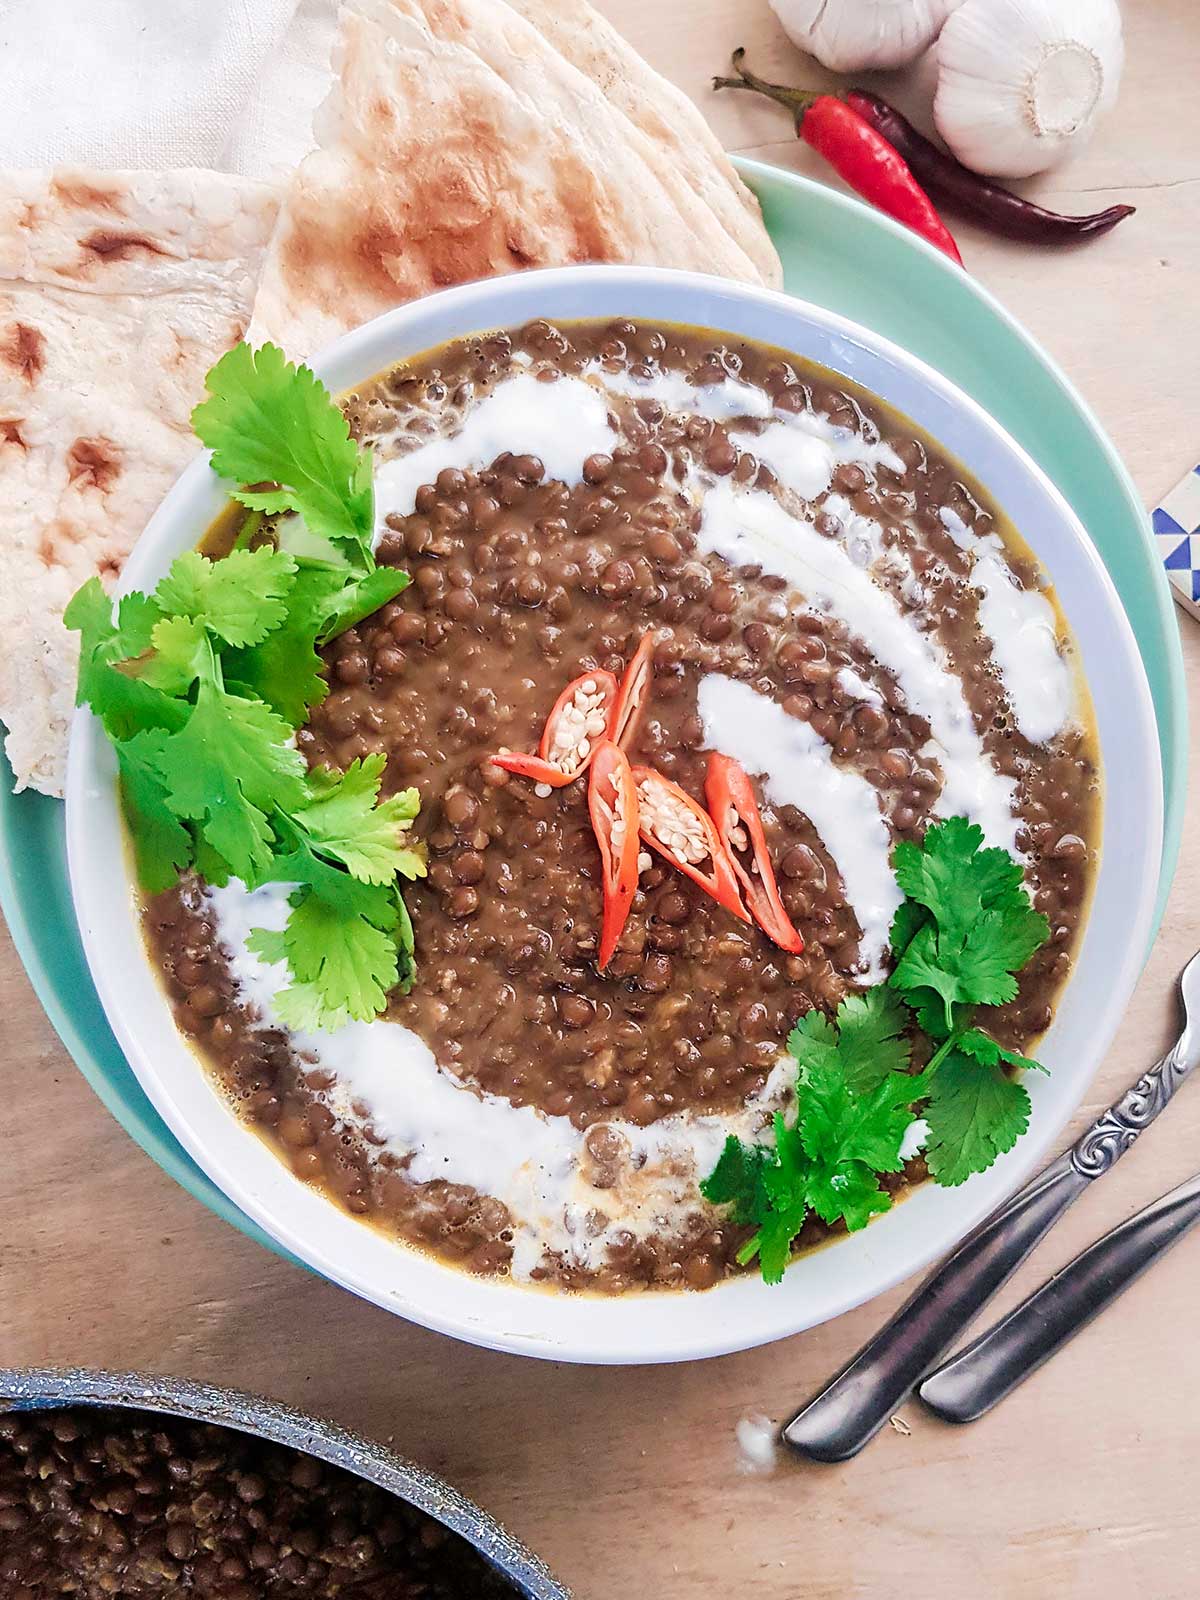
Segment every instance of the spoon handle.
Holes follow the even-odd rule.
[[[782,1438],[797,1451],[816,1460],[834,1462],[851,1458],[871,1440],[923,1375],[1027,1256],[1064,1211],[1087,1187],[1091,1180],[1076,1170],[1068,1152],[1049,1166],[968,1236],[917,1290],[889,1322],[783,1429]]]
[[[855,1455],[876,1434],[896,1408],[1091,1181],[1109,1169],[1167,1104],[1196,1061],[1195,1045],[1186,1029],[1174,1049],[1142,1076],[1080,1136],[1076,1143],[973,1231],[921,1285],[900,1310],[784,1428],[781,1437],[797,1451],[816,1460],[839,1461]]]
[[[1073,1338],[1200,1220],[1200,1174],[1167,1193],[1098,1240],[992,1328],[920,1384],[919,1398],[940,1417],[951,1422],[969,1422],[986,1413]]]

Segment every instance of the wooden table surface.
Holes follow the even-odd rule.
[[[451,1478],[537,1548],[584,1600],[634,1593],[664,1600],[752,1591],[757,1600],[873,1597],[916,1586],[930,1600],[980,1596],[1194,1596],[1200,1549],[1191,1453],[1200,1430],[1199,1235],[1184,1243],[1060,1357],[982,1424],[955,1431],[906,1406],[910,1435],[888,1429],[858,1461],[833,1468],[788,1463],[771,1478],[739,1475],[733,1428],[744,1413],[782,1414],[838,1366],[899,1302],[907,1288],[784,1344],[707,1363],[656,1369],[576,1369],[484,1353],[415,1328],[275,1258],[215,1218],[164,1175],[110,1119],[65,1055],[1,932],[0,1365],[47,1363],[135,1366],[267,1392],[383,1438]],[[1200,457],[1200,150],[1192,116],[1200,68],[1200,16],[1191,0],[1127,3],[1127,69],[1119,105],[1087,152],[1035,189],[1051,203],[1085,211],[1133,198],[1139,214],[1111,236],[1080,250],[1045,255],[958,230],[967,264],[1057,357],[1110,430],[1150,505]],[[744,96],[712,96],[706,82],[739,43],[764,73],[813,83],[816,70],[787,46],[763,0],[602,0],[602,8],[652,63],[697,97],[728,147],[815,172],[778,110]],[[1079,1127],[1160,1052],[1174,1019],[1173,977],[1200,942],[1200,832],[1193,822],[1158,944],[1119,1036],[1075,1122]],[[1200,1165],[1200,1090],[1189,1090],[1111,1178],[1064,1220],[1008,1297]],[[1181,616],[1189,674],[1200,666],[1200,625]],[[919,74],[889,91],[920,107]]]

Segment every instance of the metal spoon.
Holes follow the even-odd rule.
[[[1080,1194],[1112,1166],[1169,1101],[1180,1084],[1200,1060],[1200,952],[1185,967],[1178,982],[1185,1023],[1175,1046],[1092,1124],[1075,1143],[966,1238],[893,1317],[782,1430],[782,1439],[803,1455],[829,1462],[851,1458],[871,1440],[899,1405]]]
[[[950,1422],[970,1422],[988,1411],[1054,1355],[1200,1221],[1200,1178],[1198,1174],[1159,1198],[1092,1244],[998,1323],[925,1379],[918,1388],[919,1397],[936,1415]]]

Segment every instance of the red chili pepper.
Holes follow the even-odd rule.
[[[1135,212],[1135,207],[1123,203],[1089,215],[1066,215],[1047,210],[970,170],[923,135],[901,112],[880,97],[866,90],[852,89],[845,94],[846,102],[898,150],[933,200],[1008,239],[1037,243],[1069,243],[1101,235]]]
[[[803,939],[790,920],[783,905],[769,857],[759,809],[749,777],[741,765],[723,753],[713,752],[709,757],[705,791],[708,808],[737,875],[746,905],[761,929],[776,945],[793,954],[803,950]],[[752,862],[748,868],[743,864],[742,855],[748,848]]]
[[[528,753],[503,751],[492,755],[491,761],[510,773],[527,778],[536,783],[544,783],[552,787],[561,787],[572,781],[559,767],[550,764],[537,755]]]
[[[642,712],[648,700],[653,676],[654,635],[648,632],[642,638],[624,673],[617,695],[609,736],[625,749],[632,741]]]
[[[795,89],[762,80],[742,67],[743,50],[736,50],[731,59],[737,78],[714,77],[713,88],[733,87],[754,90],[780,102],[793,112],[797,134],[823,157],[855,192],[929,241],[961,265],[961,257],[952,236],[900,153],[861,115],[836,96]]]
[[[598,966],[602,971],[612,956],[625,925],[638,884],[639,814],[638,792],[628,757],[616,743],[607,739],[598,744],[592,759],[588,790],[589,815],[602,858],[603,911]]]
[[[545,724],[536,756],[517,752],[501,752],[491,757],[493,762],[505,770],[556,787],[566,786],[580,776],[590,764],[596,744],[608,737],[617,700],[617,680],[611,672],[598,670],[582,674],[568,684],[556,702]],[[595,725],[600,716],[604,718],[603,727]]]
[[[732,861],[709,814],[678,785],[651,768],[640,766],[632,768],[637,787],[639,804],[639,830],[642,839],[740,920],[749,922]]]

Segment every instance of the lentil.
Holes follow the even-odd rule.
[[[345,1595],[421,1596],[421,1600],[502,1600],[517,1593],[467,1542],[403,1501],[344,1470],[229,1429],[168,1417],[88,1407],[73,1411],[0,1414],[0,1596],[32,1600],[72,1594],[87,1600],[148,1600],[185,1593],[197,1600],[332,1600]]]

